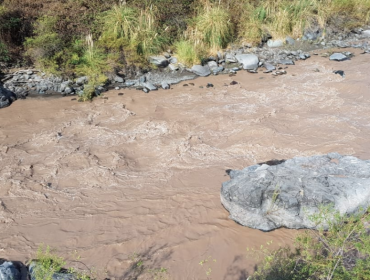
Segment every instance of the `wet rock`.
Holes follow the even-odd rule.
[[[332,54],[329,58],[330,60],[339,61],[343,61],[348,59],[348,57],[341,53],[336,53]]]
[[[266,231],[284,227],[297,229],[302,228],[315,228],[315,224],[308,218],[313,214],[318,212],[319,205],[331,205],[343,215],[357,212],[361,208],[366,210],[370,203],[370,160],[361,160],[352,156],[343,156],[336,153],[332,153],[327,155],[307,157],[298,157],[273,165],[264,164],[250,166],[242,170],[230,170],[230,181],[223,183],[221,190],[221,202],[230,213],[230,218],[242,225]]]
[[[271,48],[282,47],[284,43],[282,40],[271,40],[271,39],[267,41],[267,46]]]
[[[163,68],[168,66],[169,62],[165,56],[150,56],[149,58],[149,62],[153,64],[158,67],[163,67]]]
[[[15,265],[11,262],[6,261],[0,265],[0,280],[22,280],[21,273]]]
[[[166,90],[169,89],[170,89],[170,84],[169,84],[166,82],[162,82],[161,85],[162,88]]]
[[[253,54],[239,54],[235,56],[238,62],[242,64],[243,65],[243,69],[248,70],[258,69],[259,60],[257,56]]]
[[[344,78],[345,76],[345,74],[343,70],[337,70],[333,71],[334,74],[338,74]]]
[[[124,78],[120,77],[121,76],[116,76],[114,79],[115,82],[120,83],[124,83],[125,82]]]
[[[286,39],[286,44],[290,45],[294,45],[295,44],[295,40],[289,36],[287,36]]]
[[[195,74],[199,76],[205,77],[210,75],[211,73],[210,68],[207,66],[198,65],[194,65],[191,69],[191,71]]]

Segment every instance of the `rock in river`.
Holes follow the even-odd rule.
[[[331,55],[329,59],[332,60],[339,61],[343,61],[348,59],[349,58],[345,55],[341,53],[335,53]]]
[[[230,218],[242,225],[266,231],[284,227],[296,229],[303,228],[315,228],[315,224],[309,219],[310,215],[317,212],[320,205],[331,205],[343,215],[357,212],[361,208],[365,209],[370,206],[370,160],[361,160],[352,156],[343,156],[337,153],[331,153],[326,155],[307,157],[298,157],[285,161],[278,161],[271,165],[271,163],[250,166],[242,170],[231,170],[229,173],[231,180],[224,183],[221,189],[221,202],[230,213]]]

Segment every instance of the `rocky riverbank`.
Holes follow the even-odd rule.
[[[370,53],[370,30],[356,29],[349,33],[332,33],[324,38],[322,29],[307,30],[301,40],[295,40],[288,36],[285,41],[269,39],[263,47],[253,47],[249,45],[237,47],[221,52],[204,60],[202,65],[198,65],[188,68],[177,61],[176,54],[172,54],[170,50],[162,55],[149,57],[149,61],[158,70],[131,72],[129,74],[121,72],[108,74],[109,80],[95,89],[96,96],[110,89],[136,88],[147,93],[154,90],[163,89],[168,89],[173,85],[186,80],[192,80],[199,76],[205,77],[210,75],[233,74],[244,69],[251,73],[261,71],[275,75],[287,74],[284,65],[294,65],[296,61],[305,60],[315,54],[315,50],[319,49],[346,48],[357,48],[362,49],[364,53]],[[25,69],[14,71],[10,70],[2,79],[3,86],[7,91],[1,90],[0,95],[0,108],[8,106],[16,99],[10,92],[15,94],[17,98],[25,98],[30,95],[55,95],[59,96],[82,95],[85,86],[89,78],[85,76],[72,79],[59,77],[52,75],[47,75],[43,72],[35,69]],[[344,52],[332,58],[338,61],[350,58],[352,53]]]

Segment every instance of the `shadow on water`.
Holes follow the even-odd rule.
[[[229,267],[228,266],[227,271],[224,277],[224,280],[245,280],[247,279],[249,275],[246,269],[242,268],[245,264],[246,260],[244,255],[239,255],[235,256],[233,261]]]
[[[158,248],[151,247],[146,250],[142,252],[138,252],[131,255],[130,258],[132,262],[130,266],[123,274],[119,279],[131,280],[135,280],[142,276],[147,275],[151,275],[153,279],[159,274],[166,274],[167,272],[165,268],[162,268],[162,264],[166,261],[169,260],[172,254],[172,250],[168,252],[164,253],[162,252],[167,246],[166,244]]]

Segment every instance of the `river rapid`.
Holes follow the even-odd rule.
[[[247,254],[247,248],[258,247],[272,241],[271,249],[292,244],[296,230],[281,229],[266,233],[241,226],[228,219],[228,213],[220,203],[220,185],[229,179],[225,169],[239,169],[264,161],[337,152],[365,159],[370,159],[370,54],[360,54],[358,50],[349,50],[356,53],[351,60],[336,62],[318,55],[289,67],[286,75],[274,76],[270,74],[239,72],[234,76],[213,76],[180,83],[169,90],[146,93],[135,90],[112,90],[86,104],[70,100],[74,97],[52,98],[35,97],[14,102],[11,106],[0,111],[0,256],[12,260],[26,261],[33,257],[40,244],[50,245],[72,265],[93,270],[99,279],[154,279],[152,268],[167,268],[166,279],[246,279],[254,270],[259,261],[256,257]],[[345,78],[333,73],[334,70],[344,70]],[[134,265],[140,258],[143,266]],[[212,83],[214,87],[206,87],[206,83]]]

